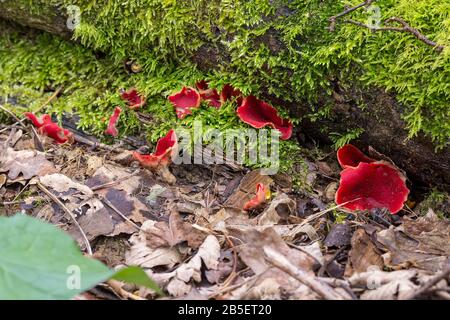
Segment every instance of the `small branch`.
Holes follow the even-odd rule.
[[[132,173],[128,175],[121,178],[119,178],[110,182],[99,185],[96,186],[91,188],[92,191],[95,191],[111,187],[116,185],[131,178],[135,176],[141,172],[140,170],[137,170]]]
[[[111,279],[107,281],[106,280],[106,284],[110,286],[113,291],[123,298],[133,300],[147,300],[134,294],[129,292],[122,288],[123,284],[117,280]]]
[[[270,248],[266,247],[265,246],[264,251],[265,259],[272,265],[287,273],[297,280],[303,284],[307,286],[323,298],[329,300],[341,300],[344,298],[335,292],[333,290],[330,286],[317,280],[315,276],[308,275],[307,273],[299,269],[288,260],[285,256]]]
[[[118,209],[108,200],[104,197],[100,200],[109,207],[123,219],[127,222],[129,223],[138,230],[140,231],[147,232],[144,230],[131,220],[127,217]]]
[[[329,18],[330,25],[329,28],[330,31],[334,31],[335,30],[336,20],[341,17],[346,15],[360,8],[365,6],[369,6],[374,2],[377,0],[367,0],[353,7],[348,8],[342,12],[336,15]]]
[[[61,91],[63,87],[61,86],[60,85],[55,91],[39,108],[34,111],[34,113],[38,113],[39,112],[47,106],[54,98],[58,96]],[[23,120],[24,122],[26,118],[24,118],[20,119],[16,118],[17,122],[16,122],[10,126],[0,130],[0,134],[1,133],[8,130],[11,127],[18,125],[23,125]]]
[[[444,268],[444,270],[439,273],[436,274],[432,279],[425,283],[422,287],[415,291],[407,297],[405,297],[406,300],[413,299],[415,299],[419,297],[428,291],[435,285],[439,282],[444,279],[448,279],[450,275],[450,266],[446,265]]]
[[[86,245],[87,254],[92,255],[92,249],[90,245],[89,241],[85,233],[79,224],[72,212],[51,192],[39,181],[36,184],[38,187],[40,189],[52,199],[55,203],[59,205],[64,212],[69,215],[75,225],[77,226]]]
[[[392,17],[384,21],[387,24],[394,22],[401,25],[401,27],[388,26],[384,27],[373,27],[365,24],[361,22],[350,19],[343,20],[344,23],[348,23],[356,25],[360,27],[366,28],[374,32],[381,31],[389,31],[409,33],[415,36],[417,39],[426,44],[433,47],[437,52],[441,52],[444,50],[445,46],[437,44],[437,43],[431,40],[421,33],[416,29],[412,27],[405,21],[397,17]]]

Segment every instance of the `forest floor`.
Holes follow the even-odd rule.
[[[79,231],[65,212],[72,212],[89,240],[94,256],[113,268],[129,265],[140,265],[160,286],[169,298],[196,299],[416,299],[421,298],[450,299],[450,231],[448,198],[442,201],[439,215],[425,200],[421,203],[411,203],[396,216],[379,210],[347,214],[334,204],[334,195],[338,185],[340,169],[333,153],[322,159],[308,159],[307,178],[310,189],[306,192],[294,191],[291,177],[284,174],[269,176],[235,165],[171,165],[170,170],[177,180],[170,185],[159,176],[131,161],[126,143],[110,146],[103,145],[86,136],[77,136],[73,145],[56,145],[44,137],[39,137],[28,127],[1,125],[0,142],[7,157],[16,157],[14,163],[6,169],[0,166],[0,215],[8,216],[21,212],[54,224],[71,235],[83,250],[87,249]],[[155,299],[155,292],[127,284],[115,289],[102,284],[77,297],[81,299]],[[243,211],[243,204],[253,197],[258,183],[270,186],[272,197],[261,207],[249,212]]]

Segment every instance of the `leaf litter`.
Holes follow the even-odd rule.
[[[16,133],[13,140],[6,136],[0,136],[0,215],[11,215],[19,211],[48,221],[67,231],[78,243],[82,249],[86,249],[81,234],[65,211],[69,210],[73,214],[92,247],[94,255],[112,267],[127,265],[141,266],[161,287],[170,299],[405,299],[429,298],[449,299],[449,220],[439,218],[430,207],[428,214],[418,216],[418,212],[406,209],[395,222],[374,212],[346,213],[333,203],[339,171],[336,159],[315,161],[305,156],[308,170],[305,189],[293,191],[291,178],[282,175],[264,176],[259,171],[218,166],[171,165],[170,169],[176,178],[176,184],[168,184],[155,173],[139,167],[126,150],[118,156],[107,149],[92,150],[89,145],[55,145],[44,139],[44,152],[36,150],[32,140]],[[258,184],[269,186],[273,196],[262,206],[248,212],[242,210],[245,203],[253,198]],[[126,286],[121,287],[146,300],[157,297],[152,290]],[[64,210],[37,186],[38,182],[47,188],[64,206]],[[103,298],[90,291],[93,299]]]

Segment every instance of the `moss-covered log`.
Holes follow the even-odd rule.
[[[338,18],[333,33],[329,29],[329,18],[344,10],[344,1],[290,1],[278,0],[247,1],[235,0],[162,1],[150,0],[121,3],[114,1],[93,2],[80,0],[76,1],[34,1],[0,0],[0,17],[67,37],[72,33],[67,27],[67,6],[75,4],[80,8],[80,21],[69,21],[76,25],[72,39],[90,48],[104,52],[117,61],[130,59],[146,68],[155,68],[149,60],[185,66],[193,63],[216,79],[232,82],[243,90],[269,99],[277,106],[284,106],[294,116],[302,119],[298,132],[330,142],[341,143],[352,138],[358,138],[361,145],[370,146],[389,156],[415,180],[445,188],[450,186],[450,49],[450,5],[437,0],[419,1],[413,4],[406,0],[377,0],[381,21],[397,15],[444,49],[438,51],[412,34],[388,31],[375,33],[354,24],[342,24]],[[363,23],[371,19],[378,19],[373,10],[363,7],[349,14],[350,19]],[[141,90],[150,91],[143,83]]]

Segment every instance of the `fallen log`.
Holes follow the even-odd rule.
[[[401,115],[406,106],[397,100],[394,93],[388,93],[382,88],[375,86],[365,87],[356,80],[349,80],[337,72],[331,78],[321,79],[330,83],[332,93],[324,91],[318,93],[316,101],[312,104],[309,99],[291,101],[269,93],[262,94],[264,98],[277,105],[283,105],[290,111],[291,115],[303,118],[297,133],[298,138],[303,134],[330,144],[330,132],[345,134],[355,127],[363,129],[363,133],[359,136],[356,144],[365,149],[369,146],[390,157],[396,164],[407,172],[410,179],[428,186],[437,186],[447,190],[450,186],[450,150],[448,146],[436,152],[436,145],[427,137],[420,133],[412,138],[408,138],[408,129]],[[37,10],[24,5],[14,5],[14,1],[4,0],[0,4],[0,17],[27,26],[43,30],[70,39],[72,32],[68,23],[67,11],[65,7],[45,3]],[[190,60],[203,70],[212,70],[220,66],[226,69],[232,58],[231,49],[219,41],[211,43],[207,40],[189,53]],[[282,51],[284,44],[279,33],[273,29],[268,29],[263,35],[259,35],[255,44],[255,50],[262,44],[274,54]],[[318,110],[325,105],[329,105],[332,116],[311,121],[311,117],[304,117],[313,111]],[[283,7],[279,7],[274,17],[290,15],[294,13]],[[214,32],[221,35],[220,39],[233,36],[231,33],[224,36],[224,29],[217,25]],[[261,92],[269,92],[268,88],[263,80]],[[273,71],[264,64],[265,72],[269,74]],[[284,88],[289,91],[290,83],[284,83]],[[287,68],[285,72],[288,78],[291,71]],[[240,73],[233,66],[230,71]]]

